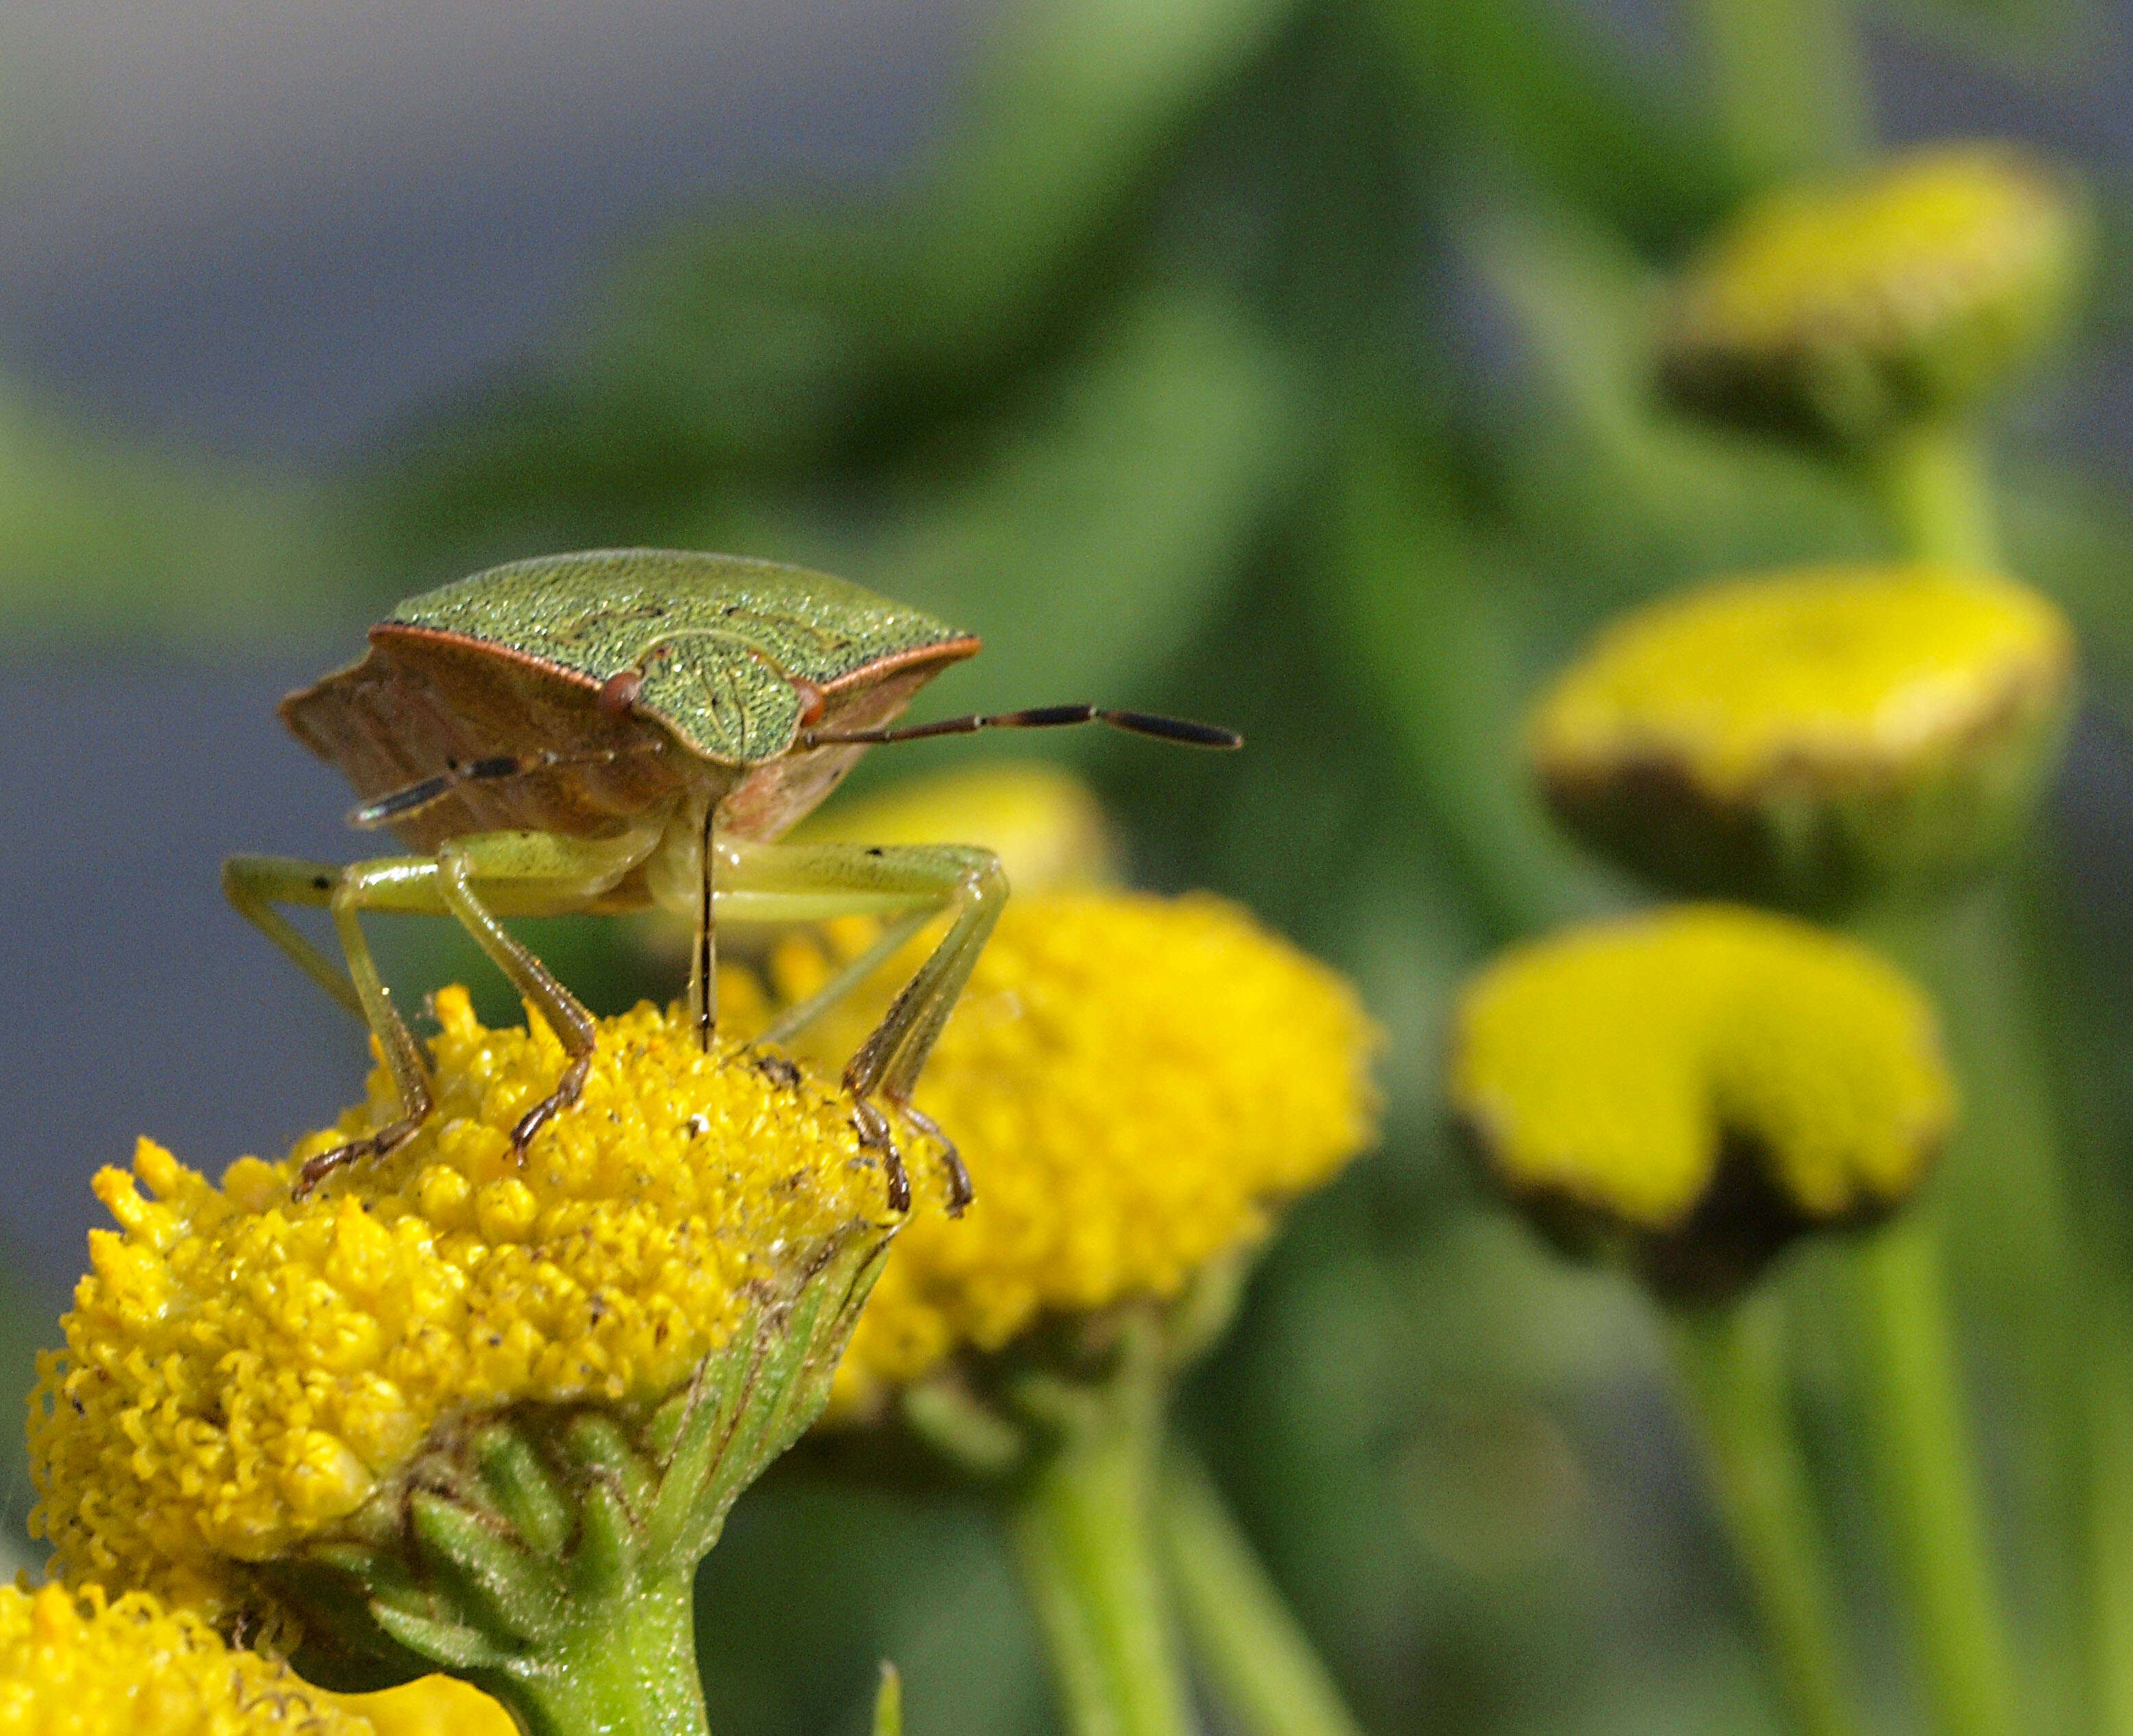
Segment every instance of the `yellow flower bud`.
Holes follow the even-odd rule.
[[[1040,762],[990,762],[972,769],[899,783],[878,794],[835,802],[809,816],[792,834],[793,842],[891,844],[956,842],[980,845],[999,855],[1016,895],[1109,883],[1118,878],[1117,851],[1108,822],[1093,793],[1074,775]]]
[[[1650,604],[1611,626],[1545,696],[1529,727],[1527,753],[1557,817],[1601,853],[1664,887],[1826,911],[1869,898],[1943,887],[1991,861],[2028,819],[2063,740],[2073,686],[2073,637],[2056,608],[2037,594],[1990,575],[1929,564],[1818,567],[1722,582]]]
[[[368,1129],[368,1108],[301,1141],[278,1166],[240,1159],[219,1187],[144,1140],[131,1175],[107,1169],[95,1185],[123,1228],[92,1237],[93,1267],[64,1322],[65,1349],[44,1359],[30,1427],[39,1527],[68,1581],[123,1580],[196,1609],[209,1620],[286,1618],[268,1577],[251,1569],[351,1544],[384,1548],[426,1455],[457,1452],[474,1419],[590,1404],[636,1430],[758,1318],[766,1304],[806,1283],[836,1249],[880,1248],[889,1233],[876,1155],[859,1143],[849,1097],[808,1075],[763,1066],[733,1045],[701,1053],[686,1021],[645,1007],[603,1023],[583,1099],[515,1157],[508,1136],[517,1118],[551,1086],[565,1058],[546,1029],[484,1031],[461,990],[436,997],[436,1112],[416,1137],[388,1158],[353,1165],[300,1200],[290,1184],[306,1157]]]
[[[228,1646],[203,1620],[188,1611],[167,1611],[151,1595],[137,1592],[111,1601],[94,1585],[76,1594],[55,1585],[33,1590],[0,1586],[0,1736],[91,1736],[125,1731],[128,1736],[244,1736],[254,1732],[284,1736],[383,1736],[388,1726],[374,1726],[357,1711],[300,1680],[285,1666]]]
[[[914,1102],[958,1140],[978,1196],[961,1220],[950,1221],[937,1199],[922,1199],[864,1311],[840,1371],[833,1409],[864,1412],[963,1352],[995,1352],[1040,1324],[1142,1300],[1173,1301],[1202,1268],[1261,1237],[1283,1201],[1327,1180],[1374,1137],[1376,1097],[1369,1076],[1376,1032],[1342,979],[1260,927],[1237,906],[1204,895],[1172,899],[1121,892],[1063,892],[1011,899],[922,1076]],[[800,1039],[809,1055],[847,1054],[897,977],[893,965],[864,993]]]
[[[1952,1128],[1955,1099],[1929,1003],[1898,971],[1861,945],[1793,919],[1726,906],[1689,906],[1574,931],[1507,952],[1467,983],[1455,1009],[1448,1089],[1453,1116],[1491,1181],[1553,1238],[1573,1250],[1620,1257],[1664,1291],[1709,1296],[1745,1285],[1793,1238],[1812,1229],[1871,1223],[1890,1213],[1917,1188]]]
[[[1662,377],[1678,401],[1721,419],[1857,447],[1905,424],[1957,414],[2063,327],[2087,248],[2082,210],[2058,174],[2012,147],[1974,142],[1938,147],[1897,159],[1850,183],[1783,190],[1750,204],[1683,272],[1663,338]]]

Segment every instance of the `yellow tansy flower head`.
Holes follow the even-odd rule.
[[[1951,1128],[1955,1102],[1929,1003],[1898,971],[1860,945],[1790,918],[1722,906],[1691,906],[1574,931],[1507,952],[1468,983],[1456,1007],[1448,1091],[1455,1119],[1492,1181],[1562,1245],[1623,1257],[1663,1291],[1719,1295],[1747,1282],[1787,1242],[1811,1228],[1870,1223],[1889,1213],[1917,1187]]]
[[[513,1121],[551,1087],[566,1059],[546,1029],[485,1031],[455,988],[436,997],[436,1112],[415,1139],[386,1159],[354,1164],[299,1201],[290,1184],[306,1158],[394,1113],[382,1071],[368,1105],[300,1142],[280,1164],[241,1158],[216,1185],[143,1140],[130,1173],[105,1170],[95,1186],[122,1229],[95,1234],[60,1352],[45,1359],[30,1426],[38,1525],[70,1583],[97,1578],[151,1589],[220,1622],[244,1611],[282,1620],[278,1577],[252,1569],[391,1548],[421,1491],[474,1484],[438,1460],[508,1453],[482,1419],[544,1416],[580,1445],[589,1411],[655,1474],[673,1451],[672,1406],[697,1417],[696,1387],[728,1350],[753,1354],[767,1317],[839,1261],[871,1261],[889,1235],[876,1159],[859,1145],[847,1096],[784,1063],[765,1064],[734,1046],[701,1054],[685,1020],[645,1007],[603,1022],[582,1102],[541,1132],[521,1161],[510,1148]],[[509,1483],[521,1507],[570,1497],[578,1470],[513,1459]],[[813,1377],[824,1392],[837,1334],[826,1326]],[[850,1269],[840,1296],[864,1295]]]
[[[2073,685],[2073,637],[2057,609],[2034,593],[1988,574],[1926,564],[1818,567],[1721,583],[1653,603],[1615,623],[1561,679],[1538,709],[1529,733],[1529,755],[1557,816],[1602,853],[1668,888],[1825,910],[1867,897],[1947,884],[1990,861],[2026,820],[2062,743]]]
[[[153,1597],[137,1592],[109,1602],[99,1587],[89,1587],[79,1594],[54,1585],[33,1590],[0,1586],[0,1732],[7,1736],[377,1736],[372,1724],[296,1678],[285,1666],[227,1646],[206,1623],[188,1611],[167,1612]]]
[[[1664,340],[1662,377],[1676,399],[1721,419],[1857,445],[1901,425],[1957,411],[2063,326],[2085,250],[2085,227],[2078,206],[2058,175],[2018,151],[1995,144],[1959,144],[1920,151],[1850,183],[1783,191],[1749,205],[1683,272]]]
[[[1260,928],[1238,906],[1205,895],[1172,899],[1119,892],[1043,894],[1011,899],[922,1076],[914,1102],[956,1139],[976,1185],[976,1200],[952,1223],[935,1199],[921,1200],[862,1316],[839,1374],[840,1404],[864,1413],[893,1388],[922,1379],[961,1352],[994,1353],[1040,1325],[1142,1299],[1173,1300],[1208,1262],[1263,1235],[1278,1203],[1324,1181],[1372,1139],[1376,1100],[1368,1073],[1375,1032],[1341,978]],[[802,1038],[810,1054],[846,1054],[879,1003],[864,996]]]

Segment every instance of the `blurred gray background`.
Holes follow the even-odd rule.
[[[472,0],[44,0],[0,10],[0,442],[74,424],[276,477],[362,454],[418,408],[552,331],[588,292],[619,243],[691,204],[758,188],[886,186],[931,135],[995,0],[549,0],[506,7]],[[357,1032],[220,902],[215,864],[235,848],[350,856],[340,783],[283,735],[271,706],[285,689],[355,653],[360,623],[309,622],[315,655],[254,654],[237,618],[228,641],[156,646],[153,622],[105,653],[53,656],[21,644],[0,658],[0,783],[9,820],[0,849],[0,1053],[6,1056],[0,1179],[31,1274],[55,1302],[81,1265],[89,1174],[149,1132],[211,1173],[242,1151],[276,1149],[319,1111],[355,1090],[363,1061]],[[2126,7],[2020,82],[1910,38],[1876,61],[1884,127],[1895,138],[2008,129],[2081,164],[2108,192],[2133,178],[2133,114],[2126,107]],[[2034,442],[2077,445],[2126,469],[2133,388],[2125,345],[2057,395]],[[1664,7],[1624,4],[1601,17],[1639,55],[1677,55]],[[2108,839],[2120,780],[2092,755],[2082,786]]]

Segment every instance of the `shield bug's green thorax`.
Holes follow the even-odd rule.
[[[431,1108],[426,1062],[374,966],[359,918],[378,910],[448,915],[458,921],[557,1035],[571,1060],[556,1088],[518,1123],[518,1149],[579,1095],[590,1067],[595,1027],[581,1003],[502,923],[500,916],[670,906],[695,917],[690,1003],[700,1041],[709,1047],[715,1020],[715,915],[778,923],[865,912],[884,919],[881,941],[816,996],[787,1013],[760,1041],[782,1041],[887,959],[945,907],[956,912],[948,933],[851,1061],[845,1077],[864,1140],[879,1154],[893,1206],[908,1206],[908,1185],[880,1099],[940,1147],[953,1210],[970,1196],[952,1143],[909,1104],[911,1089],[1006,896],[1005,879],[989,852],[959,845],[778,844],[871,744],[999,727],[1037,728],[1095,723],[1195,746],[1235,747],[1230,731],[1143,714],[1074,704],[897,728],[893,721],[920,686],[979,642],[932,617],[833,577],[772,563],[690,551],[624,550],[556,555],[501,566],[410,599],[371,630],[367,656],[284,700],[281,714],[302,741],[345,773],[361,798],[353,823],[393,831],[414,853],[339,867],[276,858],[234,857],[224,867],[233,904],[372,1029],[398,1092],[402,1113],[383,1128],[306,1165],[300,1192],[354,1157],[392,1151],[418,1132]],[[291,925],[282,907],[309,905],[330,910],[347,964],[345,972]]]
[[[615,696],[626,692],[635,711],[657,719],[692,752],[729,765],[759,765],[790,750],[813,695],[915,665],[946,661],[975,651],[977,640],[918,610],[886,600],[840,579],[790,566],[725,555],[619,550],[532,560],[493,569],[408,599],[388,616],[384,627],[454,636],[566,671]]]

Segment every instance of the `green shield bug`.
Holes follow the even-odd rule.
[[[882,1155],[892,1205],[908,1206],[909,1186],[880,1098],[941,1146],[956,1211],[970,1192],[952,1144],[908,1102],[918,1074],[997,916],[1007,884],[991,853],[967,846],[782,845],[776,839],[826,796],[869,745],[999,727],[1046,727],[1096,722],[1192,746],[1235,748],[1240,738],[1215,726],[1076,704],[892,728],[917,688],[980,642],[923,613],[825,575],[763,561],[695,552],[625,549],[557,555],[502,565],[406,600],[370,631],[368,656],[284,700],[280,714],[301,740],[346,774],[361,797],[352,825],[392,830],[414,853],[339,866],[272,857],[233,857],[222,877],[231,902],[372,1030],[399,1096],[400,1117],[371,1136],[316,1156],[301,1171],[299,1196],[343,1163],[391,1152],[413,1135],[431,1108],[425,1060],[376,969],[359,921],[364,911],[454,916],[556,1033],[571,1060],[559,1083],[514,1128],[518,1149],[581,1091],[595,1041],[591,1015],[498,918],[666,906],[695,919],[689,1003],[700,1042],[709,1047],[715,1026],[715,914],[775,922],[874,912],[888,919],[877,945],[763,1034],[765,1042],[789,1037],[950,906],[952,925],[845,1069],[863,1141]],[[298,931],[278,906],[329,909],[346,962],[345,972]]]

